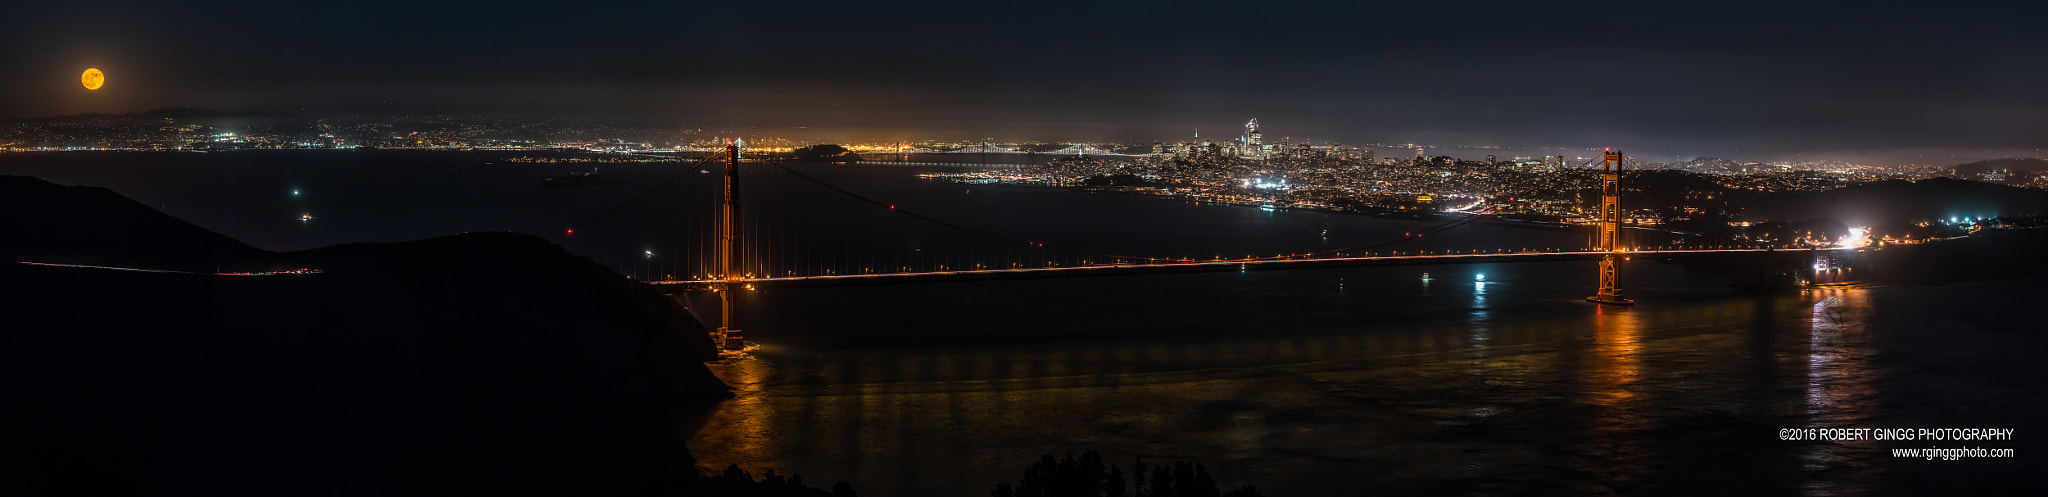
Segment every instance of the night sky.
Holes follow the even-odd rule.
[[[2028,1],[1999,4],[1844,2],[1796,6],[1715,2],[1538,5],[1534,2],[1407,2],[1387,4],[1252,2],[991,3],[753,2],[502,2],[450,5],[421,2],[95,2],[10,5],[1,34],[0,117],[133,112],[166,107],[330,113],[447,113],[531,117],[583,115],[650,123],[798,127],[875,137],[988,136],[1006,140],[1180,139],[1200,126],[1206,136],[1234,136],[1245,118],[1260,117],[1269,136],[1341,142],[1537,145],[1633,144],[1646,147],[1717,149],[1965,148],[2036,149],[2048,143],[2048,9]],[[87,93],[77,81],[87,66],[106,70],[107,87]]]

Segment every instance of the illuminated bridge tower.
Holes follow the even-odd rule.
[[[1623,163],[1623,153],[1609,150],[1604,153],[1600,208],[1597,214],[1599,218],[1597,226],[1598,250],[1606,252],[1600,261],[1598,293],[1586,299],[1600,304],[1623,305],[1632,305],[1633,301],[1624,297],[1618,286],[1618,271],[1616,255],[1621,212],[1619,206],[1620,202],[1619,173]]]
[[[738,170],[739,146],[736,140],[729,143],[726,150],[724,192],[719,253],[723,283],[720,287],[721,306],[719,334],[722,338],[722,347],[728,350],[741,350],[743,346],[743,335],[735,325],[737,309],[738,292],[742,289],[741,277],[736,259],[738,238],[736,227],[739,205],[738,194],[739,177]]]

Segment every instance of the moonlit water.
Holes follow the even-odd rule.
[[[1728,290],[1725,277],[1648,261],[1623,266],[1623,287],[1642,304],[1629,310],[1591,306],[1592,262],[1373,267],[770,289],[746,298],[742,324],[762,353],[712,365],[741,395],[694,424],[693,452],[704,467],[803,474],[812,483],[846,480],[868,495],[981,495],[1043,454],[1095,450],[1128,471],[1133,459],[1202,461],[1225,485],[1256,484],[1269,495],[1355,495],[1368,493],[1723,494],[1884,495],[2025,480],[2031,459],[1936,462],[1889,459],[1890,443],[1780,442],[1778,429],[1814,427],[2011,427],[2024,445],[2042,407],[2040,341],[2023,317],[2038,281],[1941,287],[1866,287],[1756,297]],[[23,154],[0,157],[0,174],[36,174],[60,183],[106,186],[192,222],[268,249],[295,250],[355,241],[397,241],[466,231],[509,230],[553,235],[671,175],[676,164],[601,165],[602,172],[629,180],[622,188],[539,189],[539,180],[590,166],[506,164],[506,154],[296,151],[213,154]],[[963,223],[1113,251],[1265,252],[1308,246],[1368,241],[1435,223],[1164,201],[1148,197],[922,181],[910,177],[921,168],[799,166],[811,174]],[[697,201],[658,196],[554,240],[573,251],[644,276],[696,250],[667,228]],[[1429,241],[1433,250],[1578,243],[1577,233],[1472,225]],[[715,188],[714,173],[673,186],[679,197]],[[891,243],[937,243],[900,230]]]

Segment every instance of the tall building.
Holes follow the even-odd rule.
[[[1264,158],[1266,149],[1263,145],[1262,133],[1258,130],[1260,126],[1256,118],[1252,118],[1245,125],[1245,129],[1242,139],[1243,147],[1238,155],[1247,158]]]

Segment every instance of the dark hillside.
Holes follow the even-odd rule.
[[[1855,225],[1877,225],[1888,220],[1903,220],[1910,222],[1945,220],[1953,216],[1978,218],[2048,214],[2048,191],[2025,189],[1980,182],[1937,178],[1918,181],[1889,181],[1858,185],[1822,192],[1789,192],[1766,196],[1750,203],[1746,214],[1774,220],[1791,220],[1815,218],[1829,218]]]
[[[0,176],[0,257],[8,262],[23,261],[116,266],[203,272],[252,270],[269,265],[272,257],[266,252],[168,215],[103,188],[80,186],[62,186],[26,176]]]
[[[2033,158],[2001,158],[1974,162],[1955,166],[1955,173],[1966,176],[1995,171],[2032,172],[2041,172],[2048,171],[2048,160]]]
[[[291,254],[262,254],[276,264],[320,267],[321,275],[225,276],[60,268],[0,262],[0,362],[5,362],[10,422],[0,454],[8,494],[377,495],[535,494],[598,495],[634,493],[694,477],[680,422],[729,393],[700,363],[714,354],[705,331],[667,297],[536,237],[490,232],[394,244],[358,244]],[[38,243],[9,238],[0,247],[73,248],[72,256],[170,265],[244,254],[248,248],[153,212],[101,189],[58,188],[82,196],[42,199],[68,202],[73,229],[55,231],[104,235]],[[9,202],[51,187],[8,178],[0,193]],[[118,230],[89,228],[104,218],[125,224]],[[11,210],[10,223],[30,217]]]

